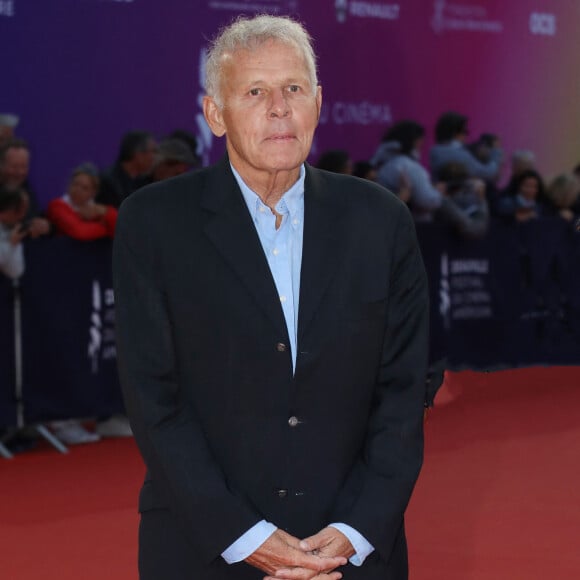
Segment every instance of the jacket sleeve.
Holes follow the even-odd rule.
[[[386,330],[384,335],[381,360],[378,368],[373,407],[368,421],[364,451],[353,467],[341,489],[331,521],[340,521],[352,526],[370,542],[384,559],[388,560],[403,524],[403,517],[422,464],[423,452],[423,420],[428,342],[428,297],[426,276],[415,234],[412,219],[405,207],[401,209],[397,230],[392,239],[394,256],[392,260]]]
[[[208,563],[217,558],[233,542],[262,518],[228,488],[224,475],[213,458],[201,426],[192,408],[186,401],[176,358],[170,313],[166,300],[166,290],[157,259],[163,240],[153,234],[142,215],[156,213],[147,208],[142,212],[134,211],[141,195],[127,200],[120,210],[113,250],[113,267],[116,309],[116,328],[120,379],[127,409],[136,440],[144,459],[161,507],[172,511],[194,550]],[[186,385],[191,390],[196,385]]]

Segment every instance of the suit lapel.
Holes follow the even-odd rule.
[[[255,299],[257,305],[273,323],[281,336],[287,337],[287,329],[275,284],[256,230],[238,185],[234,177],[226,157],[209,173],[202,203],[203,207],[214,214],[205,227],[205,233],[239,277],[241,281]]]
[[[330,283],[343,254],[343,248],[346,238],[344,213],[341,209],[341,202],[337,191],[330,191],[321,182],[321,175],[318,171],[307,166],[307,172],[305,184],[305,208],[302,265],[301,269],[298,326],[298,341],[299,345],[310,325]]]

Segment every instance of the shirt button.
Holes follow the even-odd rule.
[[[280,489],[276,490],[276,495],[277,493],[278,497],[282,499],[287,497],[288,493],[288,490],[284,489]]]
[[[299,220],[298,219],[294,219],[292,223],[295,225],[298,225],[299,224]]]
[[[282,295],[281,297],[280,295],[280,300],[282,303],[286,302],[287,299],[286,296]]]
[[[276,348],[278,352],[285,352],[287,347],[286,346],[285,344],[280,342],[276,344]]]
[[[300,423],[299,419],[295,416],[293,416],[288,419],[288,423],[290,427],[295,427]]]
[[[275,248],[272,253],[276,256],[279,254],[279,249]]]

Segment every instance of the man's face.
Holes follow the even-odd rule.
[[[29,161],[30,155],[27,149],[18,147],[19,148],[11,148],[6,151],[4,163],[0,168],[0,178],[5,185],[9,187],[19,187],[24,183],[28,176],[29,168]]]
[[[218,136],[226,135],[228,153],[233,166],[245,178],[297,169],[308,156],[321,107],[321,92],[320,87],[313,91],[304,59],[296,48],[276,41],[267,41],[253,51],[241,50],[227,56],[224,62],[222,87],[223,109],[219,108],[211,98],[206,97],[205,108],[206,118],[213,132]]]

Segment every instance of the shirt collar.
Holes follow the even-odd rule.
[[[304,164],[300,166],[300,174],[298,179],[283,195],[276,206],[276,211],[281,214],[288,213],[291,219],[302,212],[304,207],[304,183],[306,174]],[[230,163],[230,167],[239,186],[251,216],[254,221],[257,219],[257,213],[260,207],[265,205],[258,195],[251,189],[246,184],[240,175]]]

